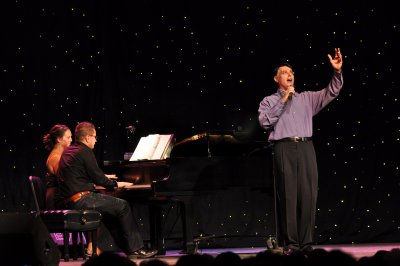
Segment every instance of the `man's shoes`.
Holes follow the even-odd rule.
[[[289,248],[284,248],[283,251],[283,255],[291,255],[297,251],[297,249]]]
[[[266,242],[267,245],[267,249],[271,250],[279,248],[278,247],[278,242],[276,237],[272,236],[268,237],[268,238]]]
[[[268,251],[274,254],[281,255],[285,254],[284,253],[284,248],[282,247],[275,247],[277,248],[269,249],[268,250]]]
[[[291,255],[295,253],[297,253],[295,254],[299,253],[299,248],[296,246],[289,245],[289,246],[284,247],[283,250],[283,255]]]
[[[159,251],[152,249],[142,248],[127,254],[127,257],[130,259],[142,259],[154,257],[158,252]]]

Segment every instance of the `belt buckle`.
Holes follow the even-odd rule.
[[[300,142],[301,141],[301,137],[294,137],[294,142]]]

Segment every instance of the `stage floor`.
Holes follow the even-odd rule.
[[[318,245],[312,246],[316,249],[323,249],[328,251],[335,250],[340,250],[351,255],[358,260],[362,257],[368,257],[373,256],[376,252],[381,250],[388,251],[396,248],[400,250],[400,243],[371,243],[369,244],[356,244],[334,245]],[[258,253],[266,250],[266,248],[256,247],[255,248],[249,247],[242,247],[244,248],[221,249],[200,249],[198,253],[205,254],[209,254],[215,256],[221,253],[230,251],[236,253],[242,258],[254,256]],[[166,255],[160,256],[155,257],[171,265],[175,265],[176,261],[183,255],[179,253],[179,250],[169,250]],[[79,266],[83,264],[85,260],[79,259],[76,261],[72,260],[68,262],[60,261],[60,266]],[[142,260],[134,260],[138,266]]]

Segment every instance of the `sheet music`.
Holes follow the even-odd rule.
[[[156,134],[151,134],[146,137],[142,137],[139,142],[135,150],[130,159],[130,161],[145,160],[155,160],[164,159],[168,156],[167,151],[170,150],[168,146],[172,145],[173,134],[164,135]]]
[[[158,144],[155,149],[153,154],[152,159],[165,159],[165,153],[172,139],[172,136],[174,135],[159,135],[159,139]]]
[[[151,142],[156,140],[156,138],[148,138],[142,137],[139,142],[135,150],[130,159],[130,161],[141,160],[146,159],[150,159],[152,155],[153,150],[150,148],[154,146]]]

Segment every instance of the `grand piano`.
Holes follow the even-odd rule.
[[[232,214],[239,212],[242,216],[244,207],[250,217],[239,218],[230,224],[234,227],[245,227],[241,222],[247,223],[256,228],[254,232],[248,233],[253,230],[248,226],[241,231],[253,237],[260,238],[264,241],[263,236],[275,234],[274,216],[272,204],[273,194],[272,161],[267,141],[252,140],[239,132],[229,131],[208,131],[187,138],[175,143],[169,158],[162,160],[130,161],[125,160],[109,161],[104,162],[103,170],[107,173],[115,173],[121,180],[135,183],[132,187],[116,191],[115,196],[123,198],[133,202],[143,202],[149,205],[150,235],[151,245],[162,253],[167,247],[167,238],[164,234],[165,228],[168,224],[168,216],[163,205],[172,206],[180,217],[179,221],[173,220],[170,224],[180,224],[175,230],[182,240],[182,249],[184,253],[195,253],[199,243],[202,239],[210,239],[211,236],[228,238],[230,234],[237,235],[237,228],[228,228],[226,233],[222,231],[218,222],[212,223],[213,218],[228,212]]]

